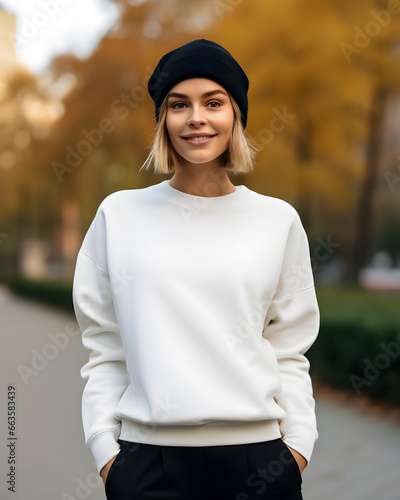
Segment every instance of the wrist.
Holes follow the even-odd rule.
[[[286,445],[296,461],[301,473],[302,473],[307,466],[308,464],[308,462],[305,457],[298,452],[292,448],[290,446]]]

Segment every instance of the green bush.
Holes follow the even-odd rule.
[[[360,289],[347,289],[317,290],[321,314],[321,324],[319,336],[307,354],[311,364],[311,372],[326,382],[338,387],[350,389],[357,395],[363,394],[373,397],[383,398],[396,403],[400,403],[400,327],[399,294],[371,292]]]
[[[73,311],[72,294],[72,281],[64,280],[38,280],[28,279],[21,276],[14,276],[10,277],[2,277],[0,281],[8,286],[16,293],[20,295],[65,309]]]

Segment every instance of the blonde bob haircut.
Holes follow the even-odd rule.
[[[228,94],[234,111],[234,120],[231,138],[228,149],[221,156],[221,165],[227,168],[228,172],[234,175],[246,174],[252,172],[255,166],[254,161],[257,150],[252,143],[252,139],[248,137],[242,125],[240,108],[230,94]],[[144,170],[148,171],[153,169],[154,174],[169,174],[174,173],[176,167],[179,163],[179,157],[173,147],[168,134],[166,126],[167,104],[168,94],[162,104],[160,109],[159,120],[151,138],[152,143],[149,155],[139,171]]]

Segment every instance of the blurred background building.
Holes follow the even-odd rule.
[[[2,86],[3,88],[5,78],[9,75],[11,71],[15,69],[16,61],[15,44],[16,22],[16,17],[15,15],[4,10],[0,4],[0,31],[1,35],[0,40],[0,48],[1,72]]]

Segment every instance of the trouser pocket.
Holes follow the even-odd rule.
[[[245,445],[248,463],[249,477],[248,482],[251,492],[250,499],[265,500],[272,498],[286,500],[302,500],[302,495],[301,491],[302,481],[300,470],[293,455],[281,438],[273,440]]]
[[[108,500],[114,499],[116,500],[120,497],[114,495],[114,483],[119,480],[120,477],[123,478],[128,460],[126,454],[129,448],[132,443],[126,442],[127,441],[117,440],[120,445],[120,451],[111,465],[105,483],[105,489],[106,495]]]

